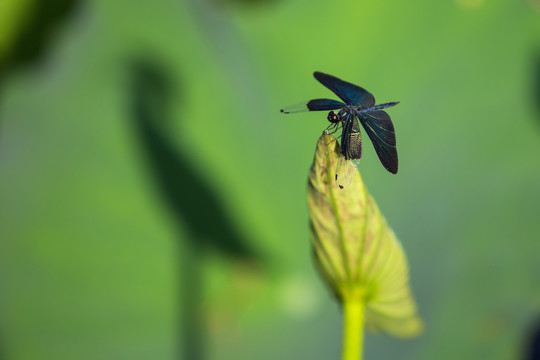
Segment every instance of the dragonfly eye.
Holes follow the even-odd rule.
[[[330,111],[327,118],[329,122],[334,123],[338,123],[339,121],[339,119],[337,115],[332,111]]]

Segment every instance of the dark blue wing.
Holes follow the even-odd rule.
[[[339,101],[330,99],[315,99],[305,102],[304,102],[286,107],[280,110],[283,113],[291,113],[307,111],[322,111],[335,110],[343,108],[345,104]]]
[[[394,127],[389,115],[385,112],[381,110],[357,114],[366,132],[370,138],[373,144],[377,154],[383,166],[391,173],[396,174],[398,170],[398,158],[396,146],[396,141]]]
[[[372,94],[366,90],[356,85],[349,83],[330,75],[319,72],[314,72],[314,77],[322,84],[333,92],[346,103],[350,105],[366,107],[375,105],[375,100]]]

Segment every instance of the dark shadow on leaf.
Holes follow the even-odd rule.
[[[181,241],[187,242],[182,247],[184,253],[179,253],[179,261],[181,305],[181,325],[183,337],[181,347],[182,359],[200,360],[204,357],[203,328],[200,311],[201,299],[201,279],[200,262],[205,250],[209,249],[234,259],[256,264],[260,263],[257,255],[247,246],[248,242],[234,224],[218,194],[207,180],[200,175],[192,165],[196,159],[190,154],[180,152],[175,140],[169,134],[172,119],[171,110],[172,103],[180,100],[181,95],[162,68],[149,61],[138,61],[132,68],[133,81],[132,110],[136,132],[140,140],[142,148],[161,197],[177,223],[183,229]]]
[[[141,140],[143,149],[147,156],[151,170],[163,199],[176,218],[184,227],[188,227],[193,245],[198,248],[212,248],[226,255],[237,257],[254,259],[255,255],[253,251],[248,248],[246,239],[234,225],[232,220],[217,193],[206,179],[200,176],[191,164],[195,159],[188,159],[186,155],[180,152],[171,137],[166,134],[171,120],[170,109],[173,101],[178,101],[179,96],[165,76],[158,68],[147,63],[138,63],[135,67],[134,101],[133,106],[137,132]]]

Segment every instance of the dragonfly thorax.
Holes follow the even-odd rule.
[[[357,109],[356,107],[351,105],[347,105],[340,110],[337,115],[338,121],[339,122],[343,121],[349,114],[355,114],[357,113]]]

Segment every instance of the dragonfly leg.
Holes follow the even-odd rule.
[[[333,131],[330,131],[333,126],[334,128],[335,124],[330,124],[325,130],[329,132],[331,134],[335,131],[331,130]]]
[[[331,124],[325,129],[331,134],[333,134],[337,132],[338,131],[341,124],[342,123],[334,123],[336,124]]]
[[[342,124],[340,123],[332,123],[334,124],[330,124],[326,129],[328,132],[329,130],[329,134],[333,134],[337,132]],[[341,135],[337,136],[339,137],[334,137],[334,139],[330,141],[328,145],[337,140],[341,138]]]

